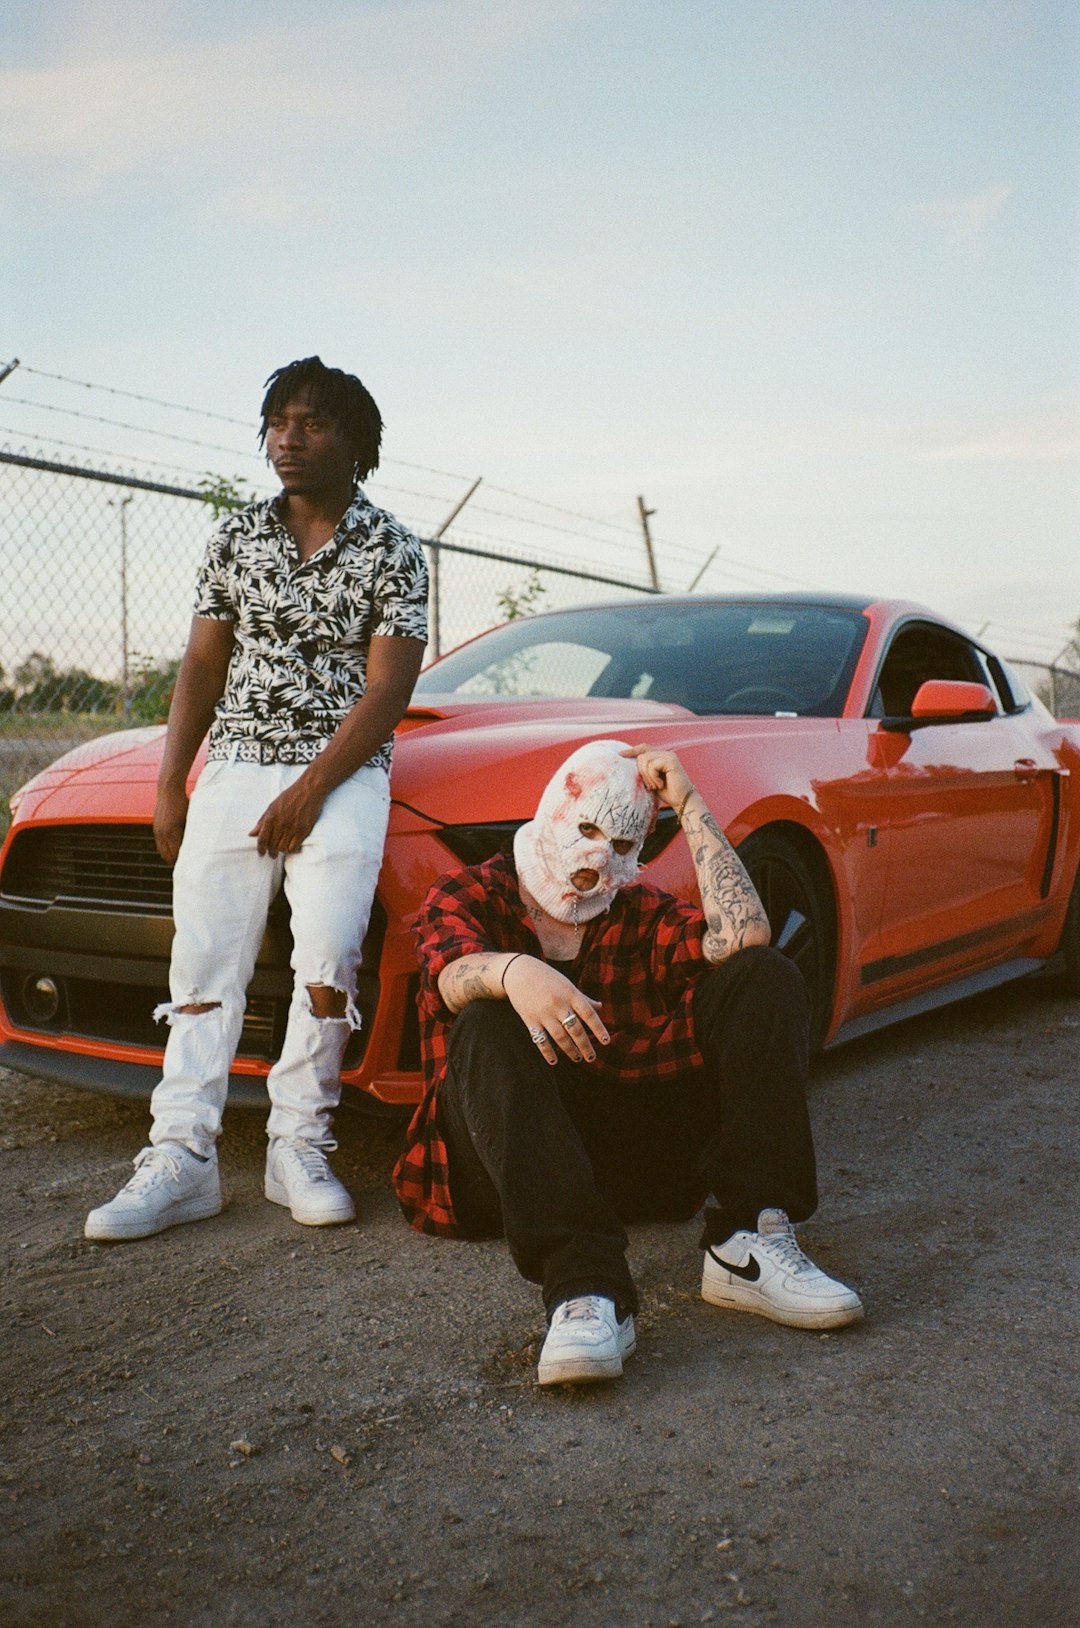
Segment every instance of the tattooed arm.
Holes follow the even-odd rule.
[[[675,753],[643,745],[628,749],[623,755],[636,757],[643,783],[677,813],[690,846],[707,926],[703,945],[705,959],[716,964],[746,947],[769,944],[771,932],[764,908],[743,865]]]
[[[447,1009],[456,1014],[472,1001],[479,999],[506,999],[503,977],[514,957],[513,953],[487,952],[464,955],[446,965],[438,977],[439,992]]]

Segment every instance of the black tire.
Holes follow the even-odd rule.
[[[766,910],[772,930],[771,944],[792,959],[803,975],[810,1001],[810,1038],[812,1051],[819,1050],[827,1029],[832,1009],[835,980],[835,916],[827,888],[796,841],[782,833],[765,830],[749,836],[738,851]]]

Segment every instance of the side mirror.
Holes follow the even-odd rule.
[[[881,720],[880,727],[887,732],[904,733],[937,724],[984,721],[997,716],[998,708],[991,690],[982,683],[942,680],[930,680],[923,683],[915,695],[909,717],[886,717]]]
[[[920,687],[912,704],[912,717],[921,722],[971,721],[997,715],[997,706],[991,691],[985,684],[940,680],[929,680]]]

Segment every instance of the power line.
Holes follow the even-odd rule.
[[[119,388],[96,383],[23,365],[23,372],[48,380],[189,414],[251,430],[255,428],[251,421]],[[586,514],[488,482],[488,488],[505,496],[583,521],[589,524],[607,527],[628,535],[636,535],[636,528],[626,523]],[[163,435],[167,432],[149,430],[120,421],[8,395],[7,399],[29,406],[38,406],[47,411],[67,412],[93,421],[142,433]],[[387,456],[382,462],[392,463],[455,480],[467,478],[462,474]],[[187,440],[190,444],[228,451],[232,449],[181,437],[170,438]],[[503,514],[499,511],[489,511],[503,518],[528,518]],[[568,535],[582,535],[569,531]],[[538,525],[540,521],[528,521]]]
[[[518,500],[536,505],[564,515],[598,525],[606,526],[637,538],[638,528],[628,523],[609,520],[602,517],[587,515],[574,510],[504,488],[493,483],[487,483],[487,489]]]
[[[118,455],[115,448],[102,448],[83,443],[76,443],[35,431],[33,441],[116,461]],[[187,475],[200,477],[206,474],[205,469],[198,469],[188,465],[180,465],[154,457],[150,454],[139,453],[139,463]],[[0,424],[0,433],[23,438],[26,430]]]
[[[77,379],[23,365],[21,371],[38,377],[116,396],[237,426],[255,434],[257,427],[252,419],[241,420],[206,409],[153,397],[119,388]],[[463,474],[395,458],[387,457],[380,462],[392,463],[453,480],[467,480]],[[43,402],[31,404],[45,406]]]
[[[23,372],[47,379],[136,401],[243,427],[248,429],[252,427],[250,421],[240,420],[208,410],[168,401],[105,385],[48,372],[24,365]]]
[[[161,438],[207,449],[227,453],[235,457],[254,458],[261,462],[261,455],[231,447],[165,431],[132,424],[103,416],[5,394],[4,401],[100,424],[123,429],[138,434]]]

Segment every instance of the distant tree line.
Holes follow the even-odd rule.
[[[166,718],[179,665],[179,658],[157,663],[136,653],[132,659],[126,696],[120,682],[103,679],[78,666],[59,667],[51,655],[33,650],[9,675],[0,664],[0,714],[51,713],[117,715],[138,723],[160,722]]]

